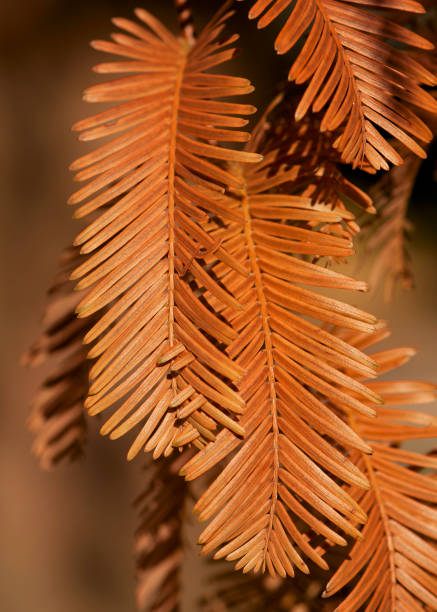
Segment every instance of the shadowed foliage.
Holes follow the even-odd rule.
[[[50,367],[49,373],[37,393],[33,402],[28,424],[35,437],[32,450],[38,458],[42,467],[48,469],[64,458],[74,459],[82,453],[86,437],[86,419],[83,404],[88,391],[88,375],[91,364],[87,359],[87,351],[83,344],[84,337],[95,321],[95,317],[85,320],[76,319],[75,309],[81,298],[81,294],[73,292],[74,283],[69,279],[69,275],[82,259],[76,247],[64,250],[60,263],[61,269],[48,293],[48,303],[43,320],[43,333],[22,358],[24,364],[34,367],[47,362]]]

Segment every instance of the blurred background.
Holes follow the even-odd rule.
[[[137,2],[120,0],[23,0],[0,3],[0,124],[1,288],[0,321],[3,350],[1,355],[0,460],[0,527],[2,550],[0,565],[0,608],[6,612],[129,612],[134,610],[132,549],[135,518],[130,502],[141,488],[138,464],[127,466],[124,459],[128,441],[110,442],[99,437],[92,422],[87,456],[79,463],[61,466],[52,473],[41,472],[30,451],[32,438],[25,428],[29,402],[45,369],[26,371],[19,366],[19,356],[38,334],[46,290],[55,274],[58,255],[78,232],[79,224],[71,219],[72,211],[65,203],[74,187],[67,166],[86,150],[70,132],[70,125],[94,111],[81,101],[81,91],[96,80],[90,69],[102,59],[87,45],[90,40],[109,36],[111,16],[130,16]],[[357,304],[390,321],[394,330],[391,345],[415,345],[421,352],[403,371],[404,377],[437,380],[436,368],[437,224],[434,171],[435,147],[419,175],[410,216],[415,224],[411,252],[417,287],[410,293],[396,293],[393,303],[386,305],[380,294],[363,297]],[[234,71],[251,79],[257,87],[252,102],[261,107],[275,94],[277,81],[284,77],[288,59],[275,57],[271,49],[275,28],[269,28],[238,58]],[[145,0],[143,5],[174,29],[176,22],[171,0]],[[256,28],[246,20],[246,5],[237,3],[238,14],[231,26],[243,29],[242,46],[253,41]],[[193,1],[198,27],[221,5],[220,0]]]

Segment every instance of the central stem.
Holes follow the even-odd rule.
[[[277,398],[274,368],[273,350],[267,305],[267,301],[264,292],[262,274],[259,265],[252,233],[252,225],[250,211],[250,204],[245,190],[242,199],[242,205],[245,223],[244,230],[249,252],[250,267],[254,276],[254,280],[258,301],[260,307],[267,363],[269,389],[273,438],[273,476],[271,500],[269,515],[269,522],[266,535],[266,539],[263,554],[263,567],[265,570],[266,557],[270,540],[276,508],[278,493],[279,451],[279,431],[277,417]]]
[[[387,545],[388,549],[389,567],[391,587],[391,598],[390,611],[395,612],[396,592],[396,571],[394,559],[395,552],[392,535],[389,524],[389,519],[387,515],[378,482],[375,476],[374,469],[372,463],[371,456],[364,454],[362,454],[373,492],[376,498],[386,536]],[[358,432],[357,422],[355,418],[350,415],[349,419],[353,429]]]
[[[174,307],[175,303],[174,290],[175,265],[174,261],[175,257],[175,230],[174,226],[175,208],[175,175],[176,149],[178,118],[181,90],[187,58],[187,50],[183,44],[183,52],[179,65],[175,85],[174,97],[171,114],[170,125],[170,136],[168,166],[168,216],[169,238],[169,252],[168,256],[169,268],[169,298],[168,337],[170,349],[174,346]],[[176,393],[176,381],[173,379],[173,388]]]
[[[189,6],[189,0],[174,0],[174,4],[178,13],[178,18],[181,30],[186,41],[191,47],[195,41],[195,31],[193,23],[192,14],[191,10]]]

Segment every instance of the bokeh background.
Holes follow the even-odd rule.
[[[70,132],[70,125],[94,111],[81,101],[81,90],[96,81],[90,68],[101,60],[88,44],[91,39],[106,37],[111,30],[111,16],[129,16],[137,3],[127,0],[9,0],[0,3],[0,245],[1,285],[0,324],[1,328],[0,403],[0,609],[9,612],[130,612],[134,610],[132,549],[135,518],[130,502],[142,487],[138,463],[128,466],[123,459],[128,441],[111,442],[100,438],[91,422],[88,453],[80,463],[61,466],[52,473],[42,473],[30,452],[31,438],[25,427],[29,402],[45,369],[26,371],[19,366],[19,356],[37,335],[45,298],[45,291],[54,276],[58,254],[79,230],[65,202],[74,187],[68,172],[69,162],[86,151]],[[394,331],[391,344],[418,346],[420,353],[403,371],[404,377],[428,379],[437,382],[436,363],[437,229],[436,186],[433,180],[435,146],[420,173],[413,199],[410,215],[416,226],[411,251],[417,289],[407,294],[397,293],[394,302],[385,305],[380,294],[363,297],[356,303],[391,321]],[[275,93],[278,80],[284,78],[287,59],[275,57],[271,49],[275,28],[258,35],[254,44],[237,58],[236,71],[250,77],[258,87],[252,101],[262,107]],[[144,0],[143,6],[176,28],[172,0]],[[254,42],[255,26],[246,22],[246,5],[239,5],[234,27],[244,27],[243,48]],[[201,25],[220,4],[220,0],[194,0],[196,23]],[[193,593],[187,600],[187,610],[192,610]]]

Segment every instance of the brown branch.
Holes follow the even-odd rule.
[[[196,35],[195,29],[193,23],[192,11],[189,5],[189,0],[174,0],[175,7],[178,13],[178,19],[181,30],[185,39],[190,46],[194,44]]]

